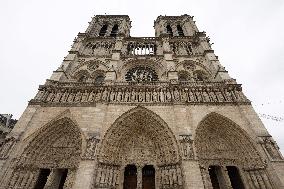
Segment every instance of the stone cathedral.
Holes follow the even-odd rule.
[[[187,15],[177,16],[160,16],[154,21],[155,37],[130,37],[131,20],[127,15],[98,15],[93,18],[85,32],[78,34],[68,54],[59,67],[45,83],[39,86],[36,96],[32,99],[14,128],[5,138],[0,147],[0,189],[7,189],[284,189],[284,160],[277,145],[262,123],[249,101],[243,93],[241,85],[237,83],[220,63],[212,48],[208,37],[205,32],[199,31],[192,16]]]

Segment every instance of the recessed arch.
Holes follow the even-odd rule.
[[[177,142],[174,135],[164,120],[159,116],[153,112],[143,107],[139,106],[126,112],[119,117],[106,132],[103,138],[99,152],[99,162],[118,165],[138,163],[145,164],[164,165],[178,163],[180,160],[179,152]]]
[[[201,163],[207,165],[235,165],[239,167],[249,169],[249,168],[262,167],[264,166],[263,162],[253,142],[246,132],[238,125],[228,118],[224,116],[214,112],[207,115],[199,124],[196,130],[195,141],[195,145],[198,157]]]
[[[81,132],[77,125],[70,118],[66,117],[62,117],[54,121],[49,122],[40,129],[33,134],[33,136],[29,141],[22,154],[21,154],[16,166],[34,168],[76,168],[80,160],[80,156],[82,151],[82,141],[83,141]]]

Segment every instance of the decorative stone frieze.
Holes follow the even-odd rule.
[[[212,83],[208,84],[184,83],[181,85],[164,82],[157,82],[149,84],[138,83],[134,85],[134,83],[125,83],[116,83],[112,85],[93,85],[87,84],[83,86],[76,83],[58,83],[55,85],[49,85],[41,86],[38,93],[33,100],[30,101],[30,104],[35,104],[64,105],[69,104],[88,105],[96,103],[129,104],[200,104],[204,103],[217,104],[233,103],[250,104],[250,102],[243,94],[241,90],[241,86],[236,84],[232,84]]]

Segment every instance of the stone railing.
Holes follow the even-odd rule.
[[[162,40],[160,38],[150,37],[133,37],[129,38],[126,38],[124,39],[125,43],[124,49],[126,49],[124,54],[127,55],[136,55],[134,56],[141,55],[143,56],[148,55],[157,55],[158,48],[160,48],[162,44]]]
[[[91,83],[62,83],[49,81],[46,85],[40,86],[39,90],[35,98],[30,101],[30,104],[42,104],[58,106],[72,105],[73,104],[85,106],[92,105],[95,103],[120,104],[146,104],[151,105],[159,104],[163,105],[172,104],[185,104],[208,103],[212,104],[229,103],[233,103],[250,104],[250,101],[245,97],[239,84],[229,84],[218,82],[207,83],[203,82],[197,83],[195,82],[179,84],[175,84],[167,82],[157,82],[140,84],[128,83],[124,82],[118,83],[113,83],[101,85],[95,85]]]

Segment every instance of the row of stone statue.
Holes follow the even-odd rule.
[[[180,165],[176,164],[178,165],[170,165],[164,166],[159,168],[158,173],[160,177],[159,179],[160,181],[161,188],[183,188],[183,180],[182,173]]]
[[[64,89],[40,89],[36,96],[33,100],[44,102],[66,103],[97,102],[109,102],[113,103],[117,102],[140,103],[159,103],[182,102],[180,103],[189,102],[248,102],[247,98],[243,94],[240,90],[214,89],[191,89],[185,88],[181,89],[175,88],[156,89],[152,89],[118,88],[102,87],[92,90],[86,90]]]
[[[93,188],[116,188],[116,187],[119,183],[119,178],[118,180],[120,170],[119,167],[114,165],[98,164],[94,177],[95,178]]]

